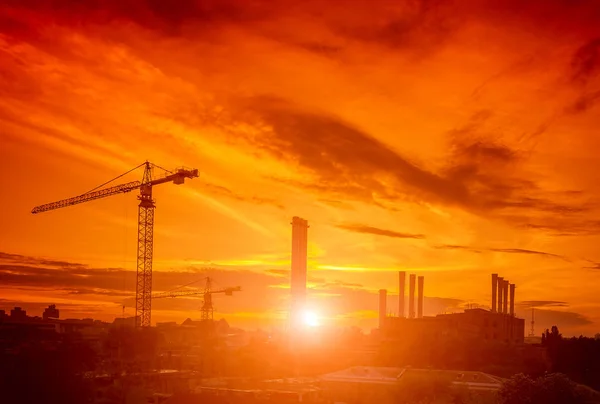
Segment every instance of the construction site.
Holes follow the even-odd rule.
[[[263,401],[316,402],[348,401],[377,397],[406,377],[442,377],[473,391],[496,391],[502,382],[498,377],[465,367],[461,370],[445,367],[432,371],[433,362],[424,362],[425,350],[448,342],[518,347],[524,345],[525,321],[515,316],[515,285],[496,274],[491,274],[490,309],[476,308],[450,314],[424,315],[425,276],[408,274],[408,300],[405,296],[407,272],[398,272],[399,302],[397,316],[388,316],[386,289],[380,289],[378,328],[371,332],[348,336],[346,330],[336,330],[329,327],[317,327],[307,310],[307,267],[308,220],[298,217],[292,217],[289,298],[286,325],[278,332],[250,332],[230,327],[226,319],[214,320],[213,295],[231,296],[243,291],[243,285],[214,288],[214,279],[205,276],[203,288],[186,285],[167,292],[154,293],[152,281],[154,218],[156,204],[152,188],[165,183],[184,184],[185,180],[198,177],[198,169],[181,168],[171,171],[147,162],[82,195],[35,207],[31,212],[36,214],[138,190],[137,265],[134,318],[116,318],[112,324],[91,320],[61,320],[56,306],[49,307],[42,318],[28,316],[18,307],[9,315],[0,312],[0,330],[5,335],[25,329],[43,339],[55,334],[61,335],[74,334],[93,345],[100,355],[100,365],[91,374],[99,387],[108,389],[116,385],[135,385],[143,388],[149,402],[162,402],[184,394],[191,395],[193,401],[208,396],[225,396],[232,402]],[[152,302],[157,299],[177,298],[182,296],[202,296],[200,320],[152,324]],[[114,181],[141,167],[143,173],[141,181],[112,185]],[[415,359],[406,353],[420,346],[419,357]],[[155,168],[164,171],[164,177],[154,176]]]

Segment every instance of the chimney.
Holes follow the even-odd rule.
[[[498,274],[492,274],[492,306],[491,310],[492,312],[496,312],[497,302],[497,292],[498,278]]]
[[[503,304],[503,277],[498,277],[497,280],[497,299],[498,297],[497,304],[497,312],[500,313],[502,312]]]
[[[409,279],[409,313],[408,317],[411,318],[415,318],[415,309],[414,305],[415,293],[415,285],[416,275],[414,274],[410,274]]]
[[[304,309],[306,296],[307,259],[307,234],[308,224],[307,220],[297,217],[292,217],[292,245],[291,268],[291,283],[290,287],[292,303],[292,313],[293,321],[298,321],[298,319]]]
[[[381,330],[383,329],[386,317],[386,310],[387,290],[383,289],[382,289],[380,290],[379,291],[379,329]]]
[[[400,270],[399,275],[399,298],[398,317],[405,317],[405,290],[406,272]]]
[[[423,315],[423,302],[424,298],[423,294],[424,288],[424,276],[419,276],[418,279],[418,291],[417,312],[417,317],[422,319]]]
[[[503,314],[507,314],[508,312],[508,288],[509,290],[508,284],[509,286],[508,280],[504,280],[503,283],[503,311],[502,309]]]
[[[515,303],[514,301],[515,297],[515,284],[510,284],[510,314],[513,318],[515,315],[514,309]]]

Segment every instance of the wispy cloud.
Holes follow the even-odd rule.
[[[388,237],[395,238],[425,239],[425,235],[421,234],[404,233],[387,229],[385,229],[359,224],[339,224],[335,227],[357,233],[370,234]]]
[[[532,300],[530,301],[521,301],[516,304],[519,306],[525,308],[533,308],[554,307],[568,307],[568,302],[558,301],[536,300]]]
[[[490,252],[512,254],[534,255],[552,257],[561,259],[568,260],[567,258],[561,255],[540,251],[517,248],[496,248],[480,247],[476,247],[461,245],[439,245],[434,248],[440,249],[453,250],[463,250],[475,253]]]

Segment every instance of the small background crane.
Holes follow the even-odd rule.
[[[185,179],[198,177],[198,169],[179,168],[173,171],[168,170],[147,161],[146,162],[83,194],[70,198],[34,207],[31,213],[36,214],[77,204],[111,196],[122,193],[126,193],[136,189],[140,189],[138,211],[137,275],[136,280],[136,325],[146,327],[151,325],[152,275],[154,214],[155,202],[152,198],[152,188],[156,185],[171,182],[177,185],[183,184]],[[144,166],[142,181],[135,181],[109,187],[106,185]],[[153,178],[153,168],[157,168],[164,171],[165,175],[160,178]]]
[[[213,320],[214,309],[212,302],[212,295],[222,293],[230,297],[235,291],[241,291],[241,286],[212,289],[212,279],[207,276],[204,290],[193,290],[173,291],[155,294],[152,297],[152,299],[167,298],[173,298],[183,296],[203,295],[203,304],[201,308],[201,320],[204,321]]]

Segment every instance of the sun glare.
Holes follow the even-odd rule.
[[[320,325],[320,323],[319,318],[315,312],[309,311],[305,311],[302,318],[303,322],[304,325],[310,327],[316,327]]]

